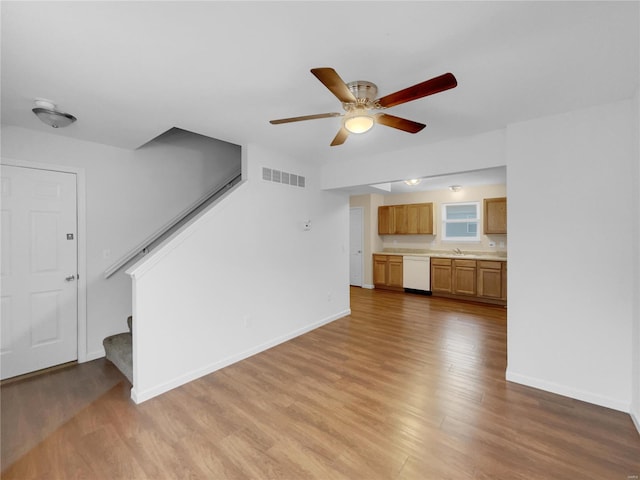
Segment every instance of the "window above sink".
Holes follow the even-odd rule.
[[[480,231],[479,226],[480,220],[479,216],[480,208],[480,202],[461,202],[457,203],[446,203],[442,204],[442,240],[446,241],[465,242],[476,242],[480,241]]]

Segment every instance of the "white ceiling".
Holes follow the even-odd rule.
[[[339,161],[502,128],[510,123],[632,97],[639,85],[639,2],[396,2],[2,2],[1,39],[2,123],[125,148],[136,148],[173,126],[242,145],[257,143],[283,152],[303,161]],[[389,109],[389,113],[427,124],[427,128],[414,135],[379,125],[366,135],[352,136],[340,147],[328,146],[339,128],[339,117],[280,125],[268,124],[270,119],[342,110],[338,101],[309,71],[312,67],[333,67],[345,81],[368,80],[378,84],[379,97],[450,71],[459,79],[457,88]],[[30,112],[34,97],[48,98],[79,119],[72,127],[56,130],[44,125]]]

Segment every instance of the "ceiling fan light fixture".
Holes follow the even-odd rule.
[[[408,179],[410,180],[405,180],[404,183],[409,186],[415,186],[421,183],[421,179]]]
[[[458,192],[463,189],[461,185],[452,185],[448,188],[453,192]]]
[[[370,115],[358,114],[357,115],[346,117],[344,123],[344,127],[351,133],[356,134],[360,134],[365,133],[371,129],[375,123],[373,118]]]

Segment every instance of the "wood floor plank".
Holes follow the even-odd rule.
[[[2,419],[2,479],[12,479],[234,479],[336,480],[511,479],[627,479],[640,474],[640,438],[629,415],[506,381],[506,308],[388,291],[351,288],[351,315],[136,406],[129,398],[129,384],[104,358],[0,386]]]

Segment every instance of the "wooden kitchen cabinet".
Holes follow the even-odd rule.
[[[408,234],[407,225],[407,205],[394,205],[390,207],[393,211],[393,219],[394,217],[393,225],[394,227],[392,233],[395,234]]]
[[[505,278],[506,276],[506,262],[496,261],[478,261],[477,276],[477,293],[479,297],[483,297],[497,299],[502,299],[506,298],[506,288],[504,288],[506,284],[503,280],[503,267],[505,270]]]
[[[499,305],[506,305],[507,298],[506,281],[507,262],[498,260],[476,260],[460,258],[431,257],[431,290],[434,296],[471,300]]]
[[[422,203],[420,204],[411,204],[407,205],[407,234],[433,234],[433,203]]]
[[[502,276],[501,280],[502,284],[502,295],[501,300],[503,300],[506,304],[507,296],[507,262],[501,262],[502,264]]]
[[[483,223],[485,235],[492,234],[507,234],[507,201],[506,197],[500,197],[498,198],[492,198],[484,199]]]
[[[395,226],[394,217],[394,212],[391,206],[380,206],[378,209],[378,234],[381,235],[391,234],[394,233]]]
[[[411,234],[433,234],[434,230],[433,225],[433,203],[423,203],[419,204],[407,204],[380,206],[378,209],[378,235],[396,234],[400,235]]]
[[[388,258],[387,266],[388,264],[388,271],[387,286],[392,287],[403,289],[403,257],[399,255],[392,255],[388,257]]]
[[[452,293],[452,260],[448,258],[431,258],[431,292]]]
[[[475,296],[477,292],[476,277],[476,272],[477,264],[476,260],[468,260],[454,259],[452,262],[452,275],[453,277],[452,282],[453,288],[452,290],[454,294]]]
[[[399,290],[403,290],[403,259],[402,255],[385,255],[373,254],[373,281],[376,288]]]

